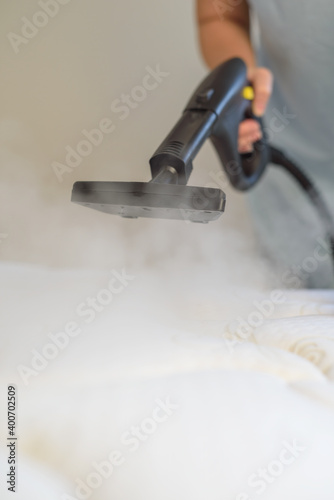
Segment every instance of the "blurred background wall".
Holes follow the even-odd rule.
[[[83,159],[79,169],[72,175],[64,176],[63,190],[68,190],[76,177],[86,178],[112,176],[132,178],[135,174],[138,178],[145,176],[148,158],[180,113],[190,92],[204,73],[197,49],[194,16],[194,2],[148,0],[123,2],[112,0],[68,0],[63,6],[56,0],[24,0],[7,3],[2,8],[1,23],[2,27],[1,56],[4,65],[2,73],[2,140],[30,161],[32,169],[38,171],[51,186],[58,183],[50,167],[53,161],[63,161],[67,144],[74,147],[82,137],[81,130],[95,128],[103,117],[114,119],[116,128],[90,156]],[[154,69],[157,65],[169,75],[122,121],[110,108],[113,101],[142,83],[148,65]],[[9,33],[20,34],[27,24],[22,18],[41,23],[44,16],[36,16],[36,12],[45,12],[41,6],[44,2],[49,8],[55,4],[59,10],[53,18],[45,14],[49,21],[32,38],[25,43],[16,40]],[[29,26],[25,33],[34,32]],[[134,150],[137,160],[134,164]],[[13,45],[18,49],[16,54]]]

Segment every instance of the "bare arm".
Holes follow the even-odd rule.
[[[197,15],[200,45],[203,57],[210,68],[213,68],[220,63],[233,57],[241,57],[247,65],[250,73],[255,67],[255,59],[253,50],[250,39],[249,8],[246,0],[240,0],[237,6],[233,6],[234,2],[226,0],[197,0]]]
[[[201,51],[205,61],[210,68],[214,68],[219,64],[233,57],[241,57],[247,65],[247,76],[253,85],[255,93],[253,104],[253,110],[256,115],[263,115],[272,90],[273,78],[271,72],[266,68],[257,68],[256,61],[250,38],[250,15],[248,2],[244,0],[197,0],[197,10],[198,32]],[[252,143],[261,136],[259,126],[255,120],[246,120],[240,125],[239,136],[239,151],[244,152],[252,149]]]

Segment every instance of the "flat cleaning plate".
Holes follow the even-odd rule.
[[[218,219],[224,210],[226,197],[224,192],[219,189],[181,185],[169,184],[134,182],[76,182],[73,186],[71,201],[75,203],[107,213],[129,218],[143,217],[192,221],[193,222],[206,223]]]

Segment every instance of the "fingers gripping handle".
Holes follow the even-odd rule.
[[[241,191],[248,190],[257,183],[264,171],[268,162],[268,152],[262,120],[258,117],[252,116],[250,112],[240,114],[237,121],[236,113],[232,113],[228,119],[225,115],[223,120],[217,123],[210,138],[218,154],[229,180],[234,188]],[[255,119],[260,123],[262,138],[253,144],[253,152],[241,155],[238,151],[238,131],[240,122],[247,117]],[[240,105],[239,112],[244,107]]]
[[[229,105],[226,109],[222,110],[213,129],[210,138],[219,156],[231,184],[238,190],[244,191],[249,189],[255,185],[263,173],[268,162],[268,153],[262,120],[254,116],[251,110],[251,101],[244,98],[244,89],[247,84],[246,67],[242,60],[238,59],[234,59],[226,63],[226,77],[231,79],[230,84],[233,91]],[[248,154],[240,154],[238,151],[238,134],[240,122],[246,118],[256,119],[260,125],[262,134],[262,138],[253,145],[253,152]],[[221,68],[225,70],[224,64]]]
[[[209,110],[215,113],[216,119],[210,131],[209,136],[217,152],[228,177],[234,188],[242,191],[247,190],[255,185],[264,171],[268,161],[268,153],[262,121],[254,116],[251,111],[251,102],[244,97],[244,89],[247,85],[247,74],[245,62],[238,58],[234,58],[222,64],[213,70],[195,91],[185,110]],[[262,139],[254,144],[254,151],[250,154],[240,155],[238,151],[238,131],[240,122],[247,117],[259,120],[262,133]]]

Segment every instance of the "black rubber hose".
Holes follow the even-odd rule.
[[[329,242],[331,250],[331,256],[333,265],[334,267],[334,223],[332,215],[326,203],[319,192],[316,188],[313,183],[303,171],[296,164],[286,157],[284,153],[272,146],[269,146],[270,162],[276,165],[282,167],[292,175],[305,192],[318,212],[320,219],[324,226],[326,232],[326,236]]]

